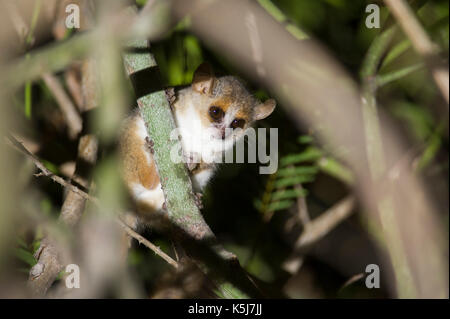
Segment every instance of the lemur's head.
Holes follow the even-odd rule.
[[[197,98],[202,102],[197,104],[201,115],[203,129],[207,131],[214,148],[221,149],[227,149],[232,146],[234,142],[244,135],[246,130],[251,127],[254,122],[265,118],[271,114],[275,108],[276,104],[275,100],[269,99],[263,103],[250,94],[241,82],[234,76],[215,77],[209,64],[203,63],[197,69],[194,74],[192,85],[192,89],[198,94]]]

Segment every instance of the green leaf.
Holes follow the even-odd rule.
[[[259,211],[261,211],[262,207],[262,201],[259,199],[255,199],[253,202],[254,207]]]
[[[440,148],[442,143],[441,138],[441,132],[445,126],[446,125],[440,125],[433,134],[432,134],[427,143],[427,145],[420,158],[417,165],[417,170],[421,170],[427,166],[434,159]]]
[[[271,212],[275,211],[282,210],[286,209],[290,207],[294,204],[294,201],[292,200],[280,200],[282,201],[277,201],[272,203],[268,205],[267,212]]]
[[[143,259],[143,255],[138,251],[134,250],[130,250],[128,256],[128,264],[134,266],[135,266],[142,263]]]
[[[323,157],[316,162],[318,166],[321,171],[337,179],[346,184],[350,185],[354,182],[354,178],[353,174],[350,169],[349,169],[334,159],[329,157]]]
[[[61,270],[58,274],[55,280],[61,280],[66,273],[65,270]]]
[[[54,164],[46,160],[42,160],[44,159],[41,160],[45,167],[49,170],[54,174],[59,174],[59,170],[57,166]]]
[[[29,119],[31,118],[32,106],[32,90],[31,82],[29,81],[27,82],[26,82],[24,90],[24,97],[25,95],[24,102],[25,104],[24,111],[26,118]]]
[[[32,251],[37,251],[39,248],[41,244],[41,239],[37,239],[33,241],[32,246]],[[39,237],[36,235],[37,238],[41,238]]]
[[[283,168],[278,170],[277,175],[280,177],[284,177],[298,175],[313,175],[317,173],[318,172],[318,168],[313,166],[301,166],[299,167],[291,167]]]
[[[142,7],[146,5],[145,4],[147,3],[147,0],[136,0],[136,3],[137,5]]]
[[[195,69],[200,65],[203,60],[201,47],[199,42],[197,38],[190,35],[185,37],[184,41],[184,45],[186,53],[186,69],[184,73],[184,83],[191,83]]]
[[[420,106],[416,104],[407,102],[399,102],[394,105],[391,109],[392,113],[397,117],[402,119],[408,123],[408,127],[412,133],[420,142],[423,142],[432,134],[434,122],[431,113],[427,109]]]
[[[310,144],[314,142],[314,140],[312,136],[308,135],[303,135],[299,137],[298,137],[297,141],[299,142],[297,143],[304,144]]]
[[[24,248],[25,249],[27,248],[27,244],[26,243],[22,238],[18,237],[17,240],[18,243],[20,247]]]
[[[22,248],[18,248],[16,249],[15,250],[15,255],[17,258],[31,266],[34,266],[36,263],[37,262],[33,255],[28,251]]]
[[[277,180],[274,184],[275,188],[280,188],[284,187],[293,186],[303,183],[311,182],[314,181],[314,176],[310,175],[304,175],[300,176],[297,176],[284,178]]]
[[[382,66],[380,67],[380,71],[384,69],[383,68],[389,64],[405,52],[411,47],[411,42],[407,39],[400,42],[393,47],[386,56],[382,63]]]
[[[307,195],[307,193],[308,193],[306,189],[288,189],[284,190],[281,190],[277,191],[272,194],[272,200],[292,199],[293,198],[303,197]]]
[[[321,155],[322,157],[322,151],[315,147],[309,147],[303,152],[299,154],[293,154],[285,156],[284,157],[280,159],[280,165],[283,166],[309,161],[313,161],[317,160]]]

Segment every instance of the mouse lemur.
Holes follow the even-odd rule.
[[[193,81],[191,85],[178,91],[172,104],[172,110],[181,140],[184,155],[191,158],[196,157],[196,165],[187,160],[194,189],[197,193],[202,190],[214,174],[216,165],[209,160],[205,160],[211,153],[221,157],[223,152],[233,147],[235,141],[242,137],[255,121],[263,119],[272,113],[276,104],[274,100],[270,99],[263,103],[250,94],[241,82],[235,77],[231,76],[215,77],[209,65],[204,63],[198,67],[194,74]],[[144,122],[139,111],[135,110],[125,121],[120,135],[119,146],[122,163],[122,171],[126,186],[137,206],[138,213],[143,217],[151,217],[152,213],[163,211],[164,197],[156,167],[147,142],[147,133]]]

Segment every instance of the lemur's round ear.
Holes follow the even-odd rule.
[[[210,94],[214,86],[215,77],[212,69],[208,62],[204,62],[198,67],[194,73],[192,84],[192,88],[196,91],[202,94]]]
[[[272,113],[276,106],[276,101],[273,99],[269,99],[262,103],[261,103],[255,108],[254,117],[255,120],[259,120],[263,119],[267,117]]]

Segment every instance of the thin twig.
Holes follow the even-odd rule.
[[[59,272],[63,269],[63,261],[64,252],[62,248],[57,245],[58,241],[51,234],[47,234],[41,242],[40,246],[36,252],[37,263],[30,270],[28,286],[33,293],[38,296],[44,295],[57,277]],[[87,188],[90,182],[91,170],[95,163],[97,158],[98,142],[96,137],[92,135],[84,135],[79,139],[78,154],[75,172],[73,174],[72,179],[82,186]],[[59,222],[71,228],[78,224],[84,211],[85,205],[87,200],[80,195],[72,191],[68,191],[64,200],[59,217]]]
[[[375,80],[377,87],[380,87],[404,77],[414,72],[423,68],[425,64],[421,63],[418,63],[413,65],[405,67],[399,70],[394,71],[386,74],[381,74],[376,76],[376,80]]]
[[[305,249],[325,236],[340,223],[351,215],[353,212],[355,204],[355,198],[353,195],[349,195],[334,205],[318,217],[308,222],[303,224],[304,229],[297,240],[294,246],[294,251],[290,257],[283,263],[283,269],[292,274],[297,274],[303,263]]]
[[[152,243],[148,240],[136,232],[119,218],[116,221],[126,232],[129,236],[134,238],[135,239],[141,244],[142,244],[153,251],[159,256],[162,258],[169,264],[175,268],[178,268],[178,263],[173,259],[165,253],[157,246]]]
[[[353,195],[349,195],[334,205],[320,216],[314,219],[306,225],[305,229],[298,239],[295,245],[295,249],[299,250],[317,241],[327,234],[341,222],[351,215],[355,206],[355,199]]]
[[[448,105],[449,101],[449,77],[448,66],[444,66],[440,61],[440,59],[437,53],[438,51],[437,47],[431,40],[423,28],[408,4],[403,0],[385,0],[385,2],[398,21],[404,32],[410,40],[414,48],[424,59],[431,71],[434,79]]]
[[[70,93],[77,107],[80,112],[84,111],[83,104],[83,99],[81,87],[79,79],[77,79],[77,72],[74,66],[65,71],[64,76],[65,82]]]
[[[386,153],[384,144],[389,144],[389,141],[382,138],[382,124],[379,118],[379,112],[377,100],[377,85],[376,80],[378,68],[397,30],[397,26],[392,26],[376,37],[370,46],[362,63],[361,70],[361,79],[363,83],[362,92],[362,111],[365,134],[367,159],[368,159],[369,171],[373,181],[377,182],[384,178],[387,171],[387,159],[389,155]],[[388,192],[385,196],[381,196],[375,205],[374,209],[378,212],[381,224],[383,228],[383,240],[391,244],[386,246],[392,262],[395,266],[394,271],[397,285],[396,289],[400,297],[411,297],[415,295],[411,269],[408,264],[407,259],[401,238],[400,227],[396,219],[391,218],[395,213],[391,194]],[[389,190],[389,185],[384,184],[387,186],[380,188],[384,191]]]
[[[14,28],[17,33],[18,36],[21,41],[25,42],[25,38],[26,36],[29,32],[29,28],[27,24],[24,20],[19,11],[17,7],[17,3],[11,1],[7,1],[3,3],[6,7],[8,11],[8,13],[13,24]]]
[[[84,191],[69,182],[68,182],[59,176],[53,173],[45,167],[45,165],[20,142],[14,137],[10,133],[7,136],[8,139],[16,149],[30,158],[37,168],[41,171],[41,175],[48,177],[54,181],[64,187],[78,194],[84,198],[91,201],[97,205],[99,205],[98,199],[90,195]]]
[[[52,93],[56,100],[66,120],[70,138],[74,139],[82,130],[82,120],[80,115],[79,115],[75,106],[65,91],[59,80],[51,73],[45,73],[42,77],[45,83]]]
[[[362,279],[365,275],[364,273],[360,273],[355,275],[354,275],[347,280],[339,289],[338,292],[342,291],[343,289],[356,282]]]
[[[309,214],[308,208],[306,202],[305,196],[299,196],[297,199],[298,216],[303,226],[305,226],[309,224],[311,220]],[[294,187],[300,192],[304,190],[301,184],[299,184]]]
[[[8,138],[12,143],[16,149],[30,158],[43,175],[50,178],[62,186],[78,194],[84,198],[93,202],[96,206],[100,207],[100,201],[95,197],[90,195],[84,191],[66,181],[62,178],[56,175],[49,171],[39,159],[33,154],[26,149],[21,142],[20,142],[11,135],[9,135]],[[125,230],[131,237],[135,238],[138,242],[143,244],[169,263],[170,264],[175,267],[179,266],[175,261],[163,252],[156,246],[137,233],[119,219],[117,221]]]
[[[134,38],[139,37],[150,39],[160,36],[166,28],[168,24],[168,19],[161,18],[167,14],[167,2],[160,0],[151,3],[137,15],[131,15],[126,12],[119,17],[113,17],[97,29],[77,35],[65,41],[40,49],[32,50],[30,58],[23,57],[11,62],[2,72],[0,79],[0,86],[1,90],[6,90],[17,88],[25,82],[34,80],[45,73],[58,71],[63,69],[75,60],[86,57],[99,42],[104,38],[105,34],[113,34],[122,43]]]

